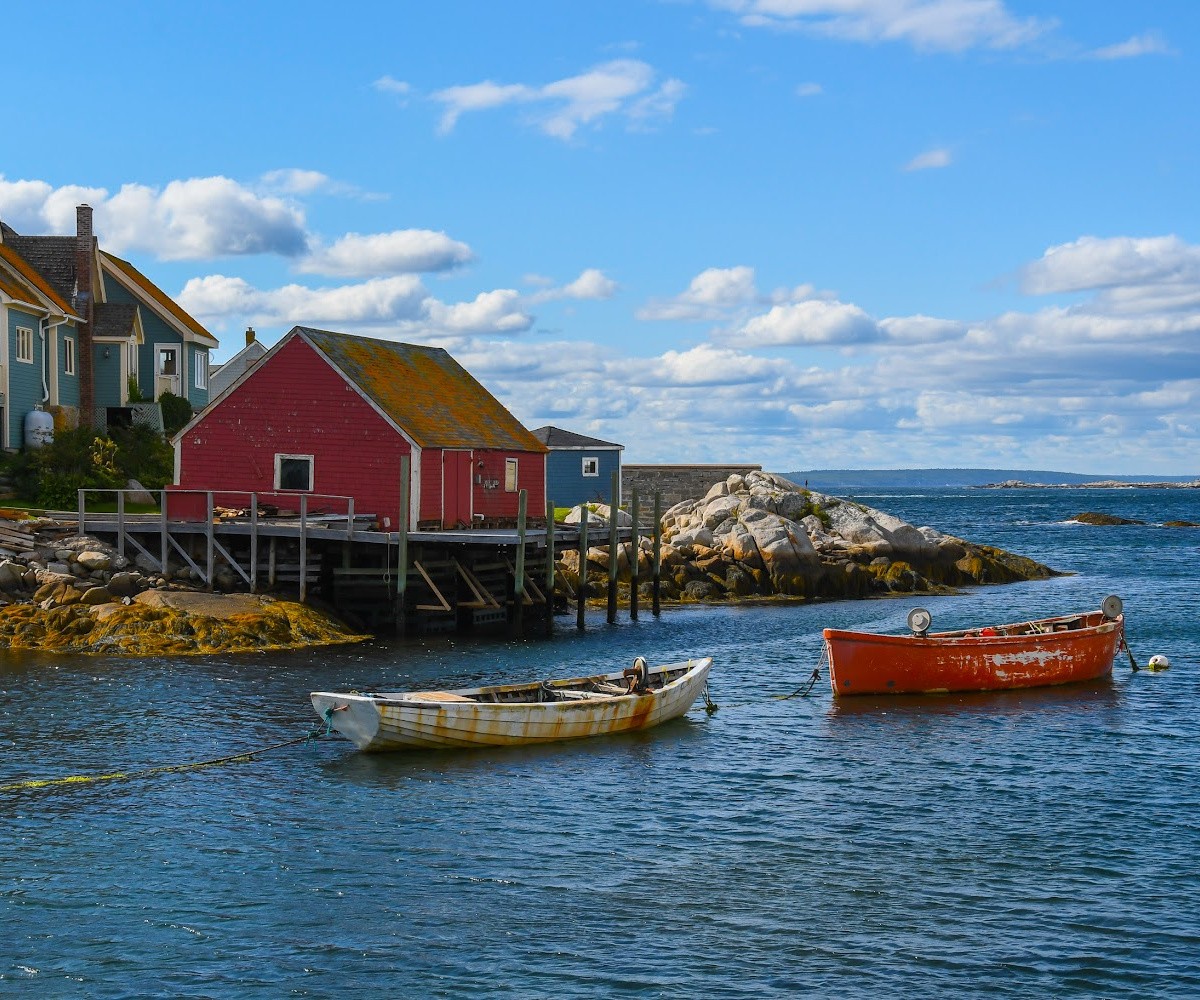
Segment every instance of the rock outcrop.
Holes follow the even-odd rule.
[[[754,472],[715,484],[703,498],[684,501],[662,515],[662,597],[668,600],[695,601],[780,596],[826,599],[870,597],[888,593],[931,593],[969,585],[1046,578],[1056,571],[1034,561],[990,546],[974,544],[927,527],[918,528],[885,512],[808,490],[770,473]],[[586,557],[589,595],[603,594],[610,556],[606,548],[590,547]],[[561,594],[575,596],[581,583],[579,553],[567,550],[559,562]],[[649,581],[652,564],[652,539],[641,538],[637,554],[640,581]],[[633,544],[624,543],[617,553],[619,578],[629,580]],[[602,528],[594,537],[603,541]]]

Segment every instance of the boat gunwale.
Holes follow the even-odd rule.
[[[432,693],[432,690],[387,693],[315,691],[310,694],[310,699],[318,696],[372,704],[381,707],[442,711],[484,708],[493,709],[526,708],[561,709],[565,706],[585,704],[619,704],[635,699],[660,696],[672,692],[692,679],[696,673],[712,668],[712,657],[701,657],[650,667],[650,675],[665,674],[677,669],[683,670],[680,676],[659,687],[640,692],[634,691],[617,695],[599,696],[593,699],[575,699],[559,701],[479,701],[469,696],[539,689],[539,682],[525,682],[502,685],[489,685],[473,688],[448,689],[440,693],[461,696],[466,700],[443,701],[422,699],[412,696]],[[542,683],[569,690],[570,686],[601,682],[622,682],[626,679],[623,670],[611,673],[550,680]]]
[[[1086,637],[1106,634],[1116,629],[1123,630],[1123,613],[1113,618],[1105,618],[1093,625],[1086,624],[1073,629],[1022,632],[990,635],[981,635],[978,628],[924,634],[926,635],[877,633],[825,628],[822,635],[825,641],[855,641],[878,644],[937,648],[946,646],[965,647],[977,646],[990,647],[1008,645],[1029,645],[1033,643],[1046,643],[1059,644]],[[1020,628],[1032,625],[1045,625],[1085,618],[1094,612],[1083,613],[991,626],[996,629]]]

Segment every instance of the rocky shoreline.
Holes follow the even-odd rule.
[[[668,601],[702,602],[773,598],[826,600],[950,592],[964,586],[1042,579],[1061,574],[1035,560],[951,536],[928,527],[918,528],[880,510],[812,491],[770,473],[754,472],[715,484],[705,497],[680,503],[663,514],[661,598]],[[586,555],[586,597],[598,598],[606,593],[610,557],[607,548],[590,547]],[[579,553],[567,550],[558,561],[557,587],[561,598],[577,598],[581,582]],[[637,552],[639,591],[649,596],[652,561],[652,539],[642,537]],[[618,577],[626,582],[631,578],[632,542],[617,547]]]
[[[73,529],[49,518],[4,518],[0,547],[6,555],[0,558],[0,648],[53,652],[150,656],[271,651],[364,640],[335,619],[307,605],[248,594],[211,594],[196,588],[189,569],[169,576],[145,571],[97,538],[75,536]]]

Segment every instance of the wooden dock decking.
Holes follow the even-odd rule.
[[[553,629],[556,552],[607,544],[611,549],[650,533],[654,536],[654,613],[658,614],[659,531],[641,532],[635,527],[605,526],[603,539],[589,538],[588,526],[529,527],[524,490],[519,498],[519,515],[515,527],[432,530],[379,530],[377,514],[356,514],[352,498],[306,494],[285,496],[300,509],[291,513],[276,511],[270,499],[282,495],[220,491],[159,491],[159,513],[139,514],[126,512],[128,490],[80,491],[77,512],[56,514],[63,519],[76,518],[78,534],[111,537],[118,554],[166,576],[175,567],[185,567],[211,591],[225,567],[253,593],[295,583],[301,602],[309,600],[311,588],[335,608],[377,629],[391,625],[399,630],[442,631],[504,623],[519,635],[528,619],[544,621],[547,633]],[[616,621],[617,559],[609,559],[608,621]],[[87,511],[89,494],[115,495],[117,512]],[[637,559],[633,559],[629,613],[637,618]],[[181,495],[192,500],[189,516],[170,516]],[[579,587],[577,622],[583,628],[586,588]],[[553,506],[548,504],[544,524],[553,524]],[[338,503],[345,513],[328,513]]]

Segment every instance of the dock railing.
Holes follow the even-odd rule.
[[[317,526],[327,535],[344,519],[346,541],[353,541],[355,528],[354,497],[307,493],[299,494],[270,491],[252,491],[171,489],[158,491],[159,509],[158,514],[131,514],[126,511],[127,496],[138,491],[115,489],[80,489],[78,493],[77,534],[86,536],[88,522],[87,499],[88,494],[113,495],[116,499],[115,524],[108,520],[108,514],[93,511],[93,522],[99,530],[116,531],[118,556],[126,557],[127,547],[132,547],[160,572],[166,572],[170,555],[175,552],[205,584],[210,591],[214,585],[217,554],[240,575],[254,594],[258,589],[258,550],[260,538],[260,509],[263,504],[298,514],[299,540],[299,570],[301,601],[306,598],[307,570],[307,541],[310,530]],[[250,545],[249,571],[245,570],[216,537],[214,527],[219,509],[247,510]],[[201,567],[171,533],[172,524],[204,524],[205,546],[205,566]],[[143,532],[157,521],[160,539],[159,553],[152,553],[129,529],[135,526]],[[345,513],[330,513],[329,507],[344,509]],[[270,503],[269,497],[287,501],[282,504]],[[314,500],[318,505],[317,512],[311,509]]]

